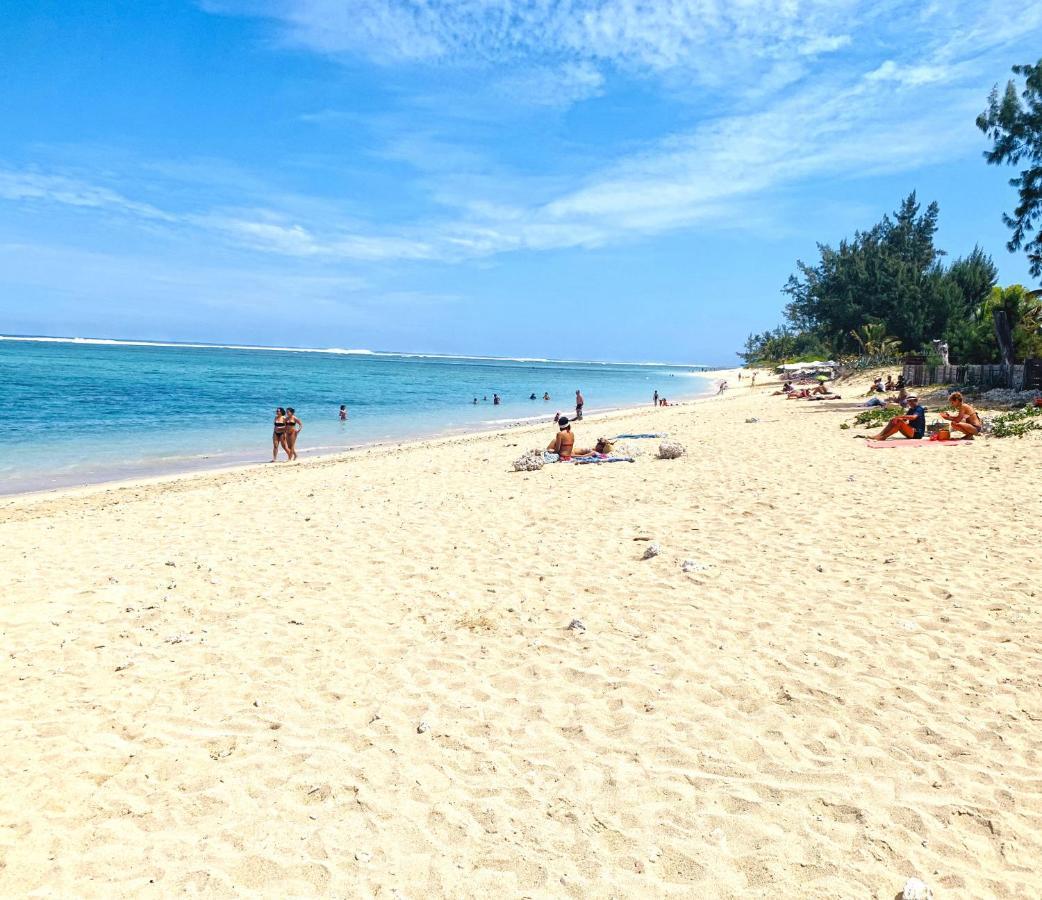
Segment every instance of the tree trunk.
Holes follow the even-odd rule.
[[[1004,309],[993,310],[993,323],[1003,366],[1012,367],[1014,363],[1014,348],[1009,320]]]

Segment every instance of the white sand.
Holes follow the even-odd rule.
[[[893,897],[911,874],[924,878],[941,898],[1042,896],[1042,676],[1039,553],[1039,435],[951,448],[870,451],[837,425],[852,413],[767,396],[759,387],[698,405],[633,412],[577,427],[580,445],[619,431],[668,431],[689,447],[683,459],[510,473],[512,459],[552,438],[553,426],[351,454],[343,458],[0,500],[3,670],[0,721],[0,896],[244,895],[501,896]],[[662,554],[645,562],[640,537],[654,538]],[[708,567],[685,575],[685,558]],[[565,630],[578,617],[587,631]]]

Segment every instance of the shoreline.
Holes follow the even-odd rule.
[[[278,466],[263,465],[0,498],[5,656],[1,697],[0,894],[276,896],[546,896],[892,897],[914,875],[945,896],[1038,896],[1042,839],[1038,777],[1042,612],[1038,602],[1035,485],[1042,435],[878,451],[855,439],[858,382],[844,384],[844,401],[788,402],[766,381],[672,408],[639,407],[585,418],[576,439],[623,432],[667,432],[688,451],[676,460],[657,458],[658,440],[619,441],[636,462],[512,471],[511,462],[552,435],[544,424],[374,448]],[[988,500],[968,516],[928,508],[932,485],[985,484]]]
[[[273,465],[270,460],[243,457],[218,461],[211,457],[203,457],[192,463],[184,463],[174,467],[144,465],[151,470],[122,476],[104,477],[80,482],[19,489],[7,491],[0,485],[0,499],[37,496],[54,496],[67,492],[109,487],[130,486],[222,473],[266,468]],[[411,435],[402,438],[367,441],[341,449],[309,451],[301,448],[299,464],[344,458],[378,448],[400,448],[429,442],[471,438],[483,435],[497,435],[544,427],[553,422],[549,416],[544,421],[534,422],[534,417],[498,423],[476,428],[467,426],[458,431]],[[584,416],[583,422],[598,420],[642,409],[643,405],[636,404],[629,406],[613,406],[595,410]],[[708,379],[734,377],[739,368],[714,370],[698,373],[696,377]],[[716,394],[702,393],[688,396],[670,405],[680,406],[715,398]],[[281,458],[274,465],[286,465],[287,461]]]

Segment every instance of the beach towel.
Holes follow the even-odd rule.
[[[961,440],[952,440],[942,441],[926,439],[909,439],[887,440],[883,441],[870,439],[865,441],[866,446],[875,449],[898,447],[946,446],[956,446],[973,443],[972,442]]]
[[[621,434],[616,436],[614,440],[631,439],[654,439],[667,437],[669,433],[646,433],[642,434]]]
[[[635,462],[634,457],[622,456],[607,456],[600,454],[583,457],[573,457],[572,462],[579,464],[592,464],[621,462]]]

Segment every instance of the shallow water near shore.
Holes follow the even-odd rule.
[[[707,393],[711,382],[692,368],[681,366],[443,357],[355,352],[39,340],[0,340],[0,382],[17,437],[0,462],[0,492],[5,494],[270,460],[273,407],[292,405],[305,425],[297,445],[301,456],[335,452],[357,446],[500,427],[524,420],[550,419],[556,410],[572,415],[576,388],[583,390],[588,412],[649,402],[653,390],[677,400]],[[339,404],[348,406],[348,422],[338,420]],[[491,403],[494,392],[502,397],[501,405]]]

